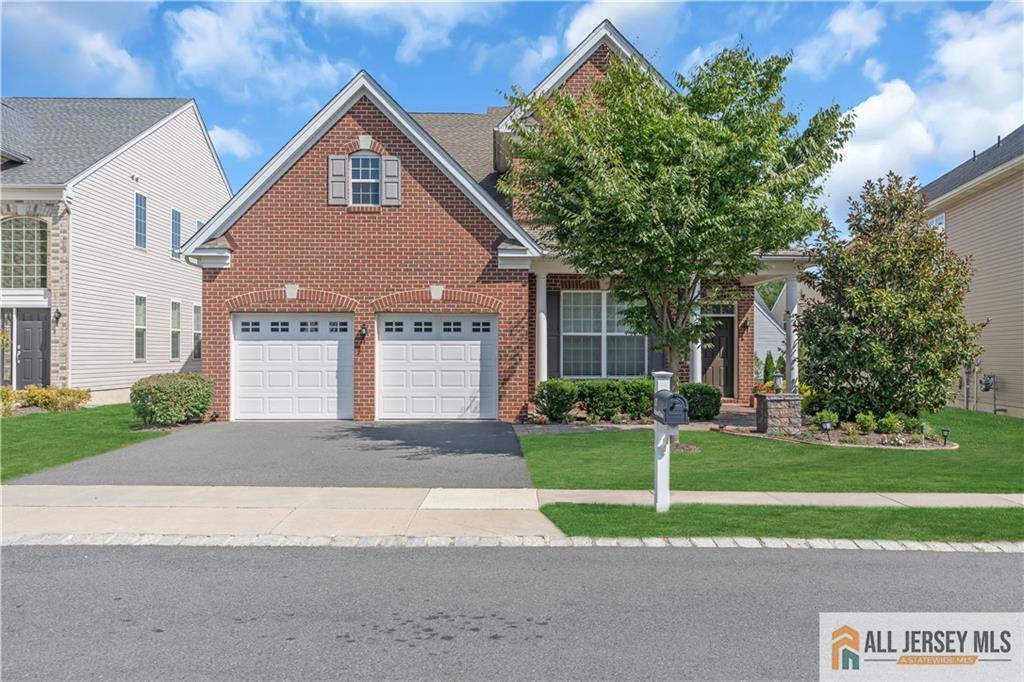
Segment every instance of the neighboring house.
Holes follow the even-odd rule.
[[[522,419],[538,381],[557,376],[581,378],[643,376],[665,364],[645,337],[634,335],[618,318],[620,307],[601,283],[583,278],[539,245],[536,234],[513,217],[494,183],[509,163],[505,153],[512,111],[497,106],[481,114],[409,114],[365,72],[360,72],[245,185],[184,248],[204,269],[204,369],[216,383],[214,410],[219,419],[353,418],[358,419]],[[754,285],[772,278],[795,277],[799,253],[763,255],[763,271],[736,283],[739,300],[704,310],[718,319],[712,341],[691,349],[691,362],[702,369],[700,377],[719,386],[727,398],[746,399],[752,391],[754,358]],[[560,88],[577,95],[605,73],[610,58],[644,59],[609,22],[604,22],[535,88],[542,95]]]
[[[775,358],[784,357],[785,343],[785,331],[783,322],[775,317],[771,308],[767,306],[759,292],[755,291],[754,296],[754,332],[755,336],[754,351],[762,364],[769,353]],[[785,290],[779,294],[779,299],[785,299]],[[756,382],[760,382],[764,377],[755,377]]]
[[[183,259],[179,247],[230,198],[230,190],[193,99],[94,99],[13,97],[0,101],[0,210],[0,245],[3,329],[10,341],[3,349],[3,384],[71,386],[92,389],[96,403],[127,400],[127,389],[139,378],[156,373],[199,369],[201,352],[201,269]]]
[[[994,399],[997,407],[1019,417],[1024,417],[1024,129],[1023,125],[992,146],[925,186],[923,191],[928,200],[929,223],[944,232],[948,247],[958,254],[972,257],[974,270],[971,287],[964,304],[964,315],[972,322],[990,320],[982,332],[980,342],[984,350],[970,376],[962,376],[956,397],[956,404],[973,409],[992,411]],[[995,392],[978,392],[978,378],[985,374],[995,375]]]

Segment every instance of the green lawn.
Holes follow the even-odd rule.
[[[969,509],[965,508],[879,508],[712,505],[676,505],[667,513],[655,513],[651,507],[578,504],[556,504],[543,506],[541,511],[567,535],[606,537],[692,537],[735,536],[774,537],[966,541],[1024,540],[1024,508]]]
[[[935,450],[840,448],[749,438],[706,431],[680,431],[680,441],[699,446],[699,453],[673,453],[671,461],[671,488],[680,490],[792,491],[809,492],[1024,492],[1024,419],[947,409],[927,419],[935,428],[950,427],[950,439],[960,444],[960,450]],[[534,485],[540,488],[649,489],[653,486],[652,434],[648,429],[565,434],[538,434],[522,437],[521,443]]]
[[[0,423],[0,479],[5,481],[58,465],[116,449],[164,435],[167,431],[155,430],[138,430],[142,423],[134,416],[130,404],[119,404],[63,413],[41,413],[3,419]]]

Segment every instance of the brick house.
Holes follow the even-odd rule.
[[[184,247],[188,257],[203,266],[204,369],[216,382],[215,414],[218,419],[519,419],[525,415],[535,383],[550,377],[644,376],[663,365],[660,354],[618,322],[617,304],[600,282],[586,280],[543,249],[529,229],[513,218],[495,184],[507,165],[503,143],[516,112],[496,106],[481,114],[409,114],[365,72],[361,72],[295,135]],[[692,349],[689,363],[702,366],[702,379],[719,385],[726,397],[746,401],[754,381],[753,286],[768,279],[795,276],[799,258],[796,254],[765,255],[763,272],[738,283],[739,301],[707,311],[719,320],[713,339]],[[645,59],[609,22],[604,22],[537,86],[538,93],[563,88],[578,94],[605,72],[609,57]]]

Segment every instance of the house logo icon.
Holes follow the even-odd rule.
[[[859,651],[860,647],[860,635],[858,630],[847,625],[843,625],[832,632],[831,661],[832,670],[858,670],[860,661]]]

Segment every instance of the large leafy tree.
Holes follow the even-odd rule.
[[[688,76],[677,75],[678,90],[667,87],[635,61],[612,59],[607,75],[578,100],[565,92],[537,98],[517,93],[509,97],[511,106],[530,113],[516,122],[510,146],[513,163],[500,186],[532,222],[545,229],[544,244],[585,275],[609,281],[615,296],[629,304],[624,317],[636,332],[654,336],[675,369],[686,347],[706,334],[711,322],[696,314],[702,302],[731,300],[731,282],[758,269],[757,253],[776,251],[810,235],[820,224],[820,211],[814,205],[824,176],[835,162],[852,129],[852,119],[834,106],[816,112],[801,129],[796,114],[787,112],[781,90],[790,57],[771,56],[761,61],[743,47],[724,51]]]
[[[926,225],[925,200],[915,179],[906,180],[891,172],[884,178],[866,182],[858,200],[851,200],[848,218],[849,239],[827,222],[812,253],[817,267],[804,275],[821,296],[819,301],[806,301],[798,321],[801,344],[801,379],[811,386],[822,403],[847,417],[869,409],[878,414],[891,411],[914,415],[943,407],[950,398],[951,386],[961,368],[981,352],[976,340],[984,323],[969,323],[960,312],[973,275],[970,260],[946,249],[944,238]]]

